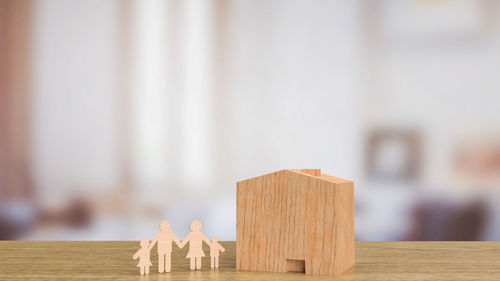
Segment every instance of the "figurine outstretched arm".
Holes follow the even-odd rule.
[[[172,233],[172,236],[173,240],[179,248],[183,248],[181,246],[181,242],[179,240],[175,235],[175,234]]]
[[[212,246],[212,242],[203,234],[202,235],[202,240],[210,247]]]
[[[156,243],[158,239],[158,235],[156,235],[152,241],[149,247],[150,250],[153,248]]]
[[[141,249],[139,249],[133,256],[132,258],[135,259],[137,259],[139,256]]]
[[[179,248],[183,248],[186,243],[189,242],[190,238],[190,234],[188,234],[180,244],[179,246],[178,244]]]

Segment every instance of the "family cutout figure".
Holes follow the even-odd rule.
[[[216,236],[212,237],[210,248],[211,264],[211,268],[218,268],[219,266],[219,252],[224,252],[225,250],[218,242],[218,240]]]
[[[202,242],[204,242],[209,246],[211,246],[211,242],[201,231],[202,225],[198,220],[194,220],[190,226],[191,231],[185,238],[181,243],[180,248],[182,248],[189,241],[189,251],[186,257],[190,259],[190,269],[193,270],[195,269],[195,261],[196,263],[196,269],[201,269],[201,258],[205,256],[205,255],[202,249]]]
[[[219,252],[224,252],[225,250],[218,242],[218,238],[214,236],[211,241],[201,232],[202,226],[200,221],[195,220],[191,223],[190,228],[191,232],[180,242],[170,229],[170,225],[167,220],[160,223],[160,230],[155,236],[150,245],[149,240],[141,240],[140,244],[141,248],[133,255],[133,259],[140,258],[137,267],[140,267],[140,275],[149,274],[149,266],[151,266],[150,257],[150,251],[157,243],[158,259],[158,269],[159,273],[167,272],[171,272],[171,264],[172,242],[175,242],[178,247],[183,248],[189,241],[189,251],[186,257],[190,259],[190,270],[201,269],[201,260],[205,255],[202,248],[203,241],[210,247],[211,264],[211,268],[219,268]]]
[[[158,244],[157,248],[158,254],[158,267],[159,273],[163,273],[164,271],[169,272],[171,271],[171,263],[172,243],[173,240],[176,243],[178,247],[183,248],[180,246],[180,242],[174,234],[169,230],[170,224],[166,221],[162,221],[160,225],[160,231],[156,235],[153,240],[150,247],[152,249],[157,242]]]
[[[140,268],[140,274],[142,275],[146,274],[147,276],[149,273],[149,267],[152,266],[150,259],[150,250],[149,241],[147,240],[141,240],[140,244],[141,248],[133,255],[133,259],[135,259],[139,258],[139,262],[137,266],[138,267]]]

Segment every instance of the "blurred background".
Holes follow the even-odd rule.
[[[152,239],[162,219],[168,219],[179,238],[187,234],[190,221],[196,218],[202,221],[205,234],[224,240],[235,240],[235,182],[285,168],[320,168],[325,173],[355,181],[356,240],[500,240],[500,41],[500,0],[469,0],[239,1],[0,0],[0,239],[39,240],[129,240]]]

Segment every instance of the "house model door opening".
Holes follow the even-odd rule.
[[[287,259],[286,262],[287,270],[285,271],[289,272],[304,273],[305,273],[305,260],[299,260]]]

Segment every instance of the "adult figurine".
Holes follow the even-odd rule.
[[[189,241],[189,251],[186,257],[190,259],[190,270],[194,270],[196,264],[196,269],[201,269],[201,258],[205,256],[205,255],[202,249],[202,242],[205,242],[208,246],[212,246],[210,240],[201,232],[202,226],[199,220],[194,220],[190,226],[191,232],[185,238],[180,245],[180,249]]]
[[[173,240],[176,243],[179,248],[180,246],[180,242],[176,236],[169,230],[170,226],[169,221],[162,221],[160,224],[160,230],[153,239],[151,243],[150,250],[154,247],[155,243],[158,242],[157,251],[158,249],[158,262],[159,260],[158,267],[159,273],[163,273],[164,271],[169,272],[171,271],[171,263],[172,243]]]

